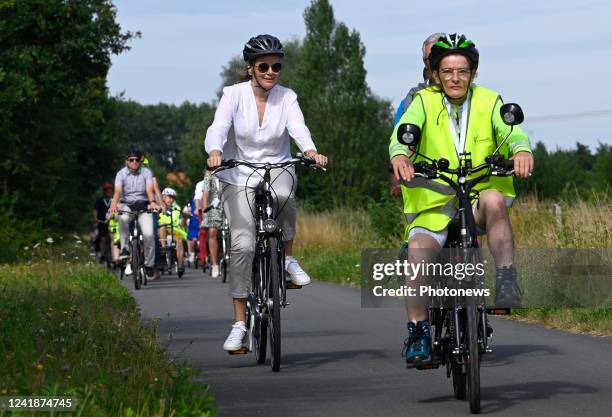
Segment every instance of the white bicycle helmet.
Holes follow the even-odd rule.
[[[173,188],[167,187],[162,191],[162,196],[168,196],[173,197],[175,198],[177,194],[175,190]]]

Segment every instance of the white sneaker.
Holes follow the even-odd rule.
[[[234,351],[238,350],[242,348],[242,343],[247,331],[244,321],[239,321],[232,325],[232,329],[230,333],[224,343],[223,348],[226,351]]]
[[[293,256],[286,256],[285,261],[286,270],[292,283],[301,286],[309,284],[311,280],[307,273],[303,270],[297,261]]]
[[[132,275],[133,273],[130,263],[127,263],[124,270],[124,274],[127,275]]]
[[[211,277],[214,278],[218,278],[219,276],[219,266],[217,265],[212,265],[211,272]]]

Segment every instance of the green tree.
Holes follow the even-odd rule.
[[[107,98],[106,77],[111,64],[111,57],[128,49],[127,43],[134,33],[122,31],[115,19],[116,11],[110,0],[63,1],[59,0],[20,0],[0,2],[0,136],[3,152],[0,161],[0,194],[11,195],[15,204],[15,213],[23,217],[44,218],[46,225],[73,225],[85,207],[90,206],[91,191],[112,174],[113,168],[109,162],[116,158],[118,146],[115,129],[116,102]]]
[[[331,165],[327,175],[303,172],[300,176],[300,195],[318,207],[328,207],[338,205],[362,206],[369,197],[378,196],[379,183],[386,178],[386,169],[388,138],[392,127],[390,103],[374,96],[366,83],[366,71],[363,64],[365,49],[357,32],[336,21],[329,0],[314,0],[304,13],[306,36],[302,44],[299,62],[295,76],[295,88],[309,128],[320,152],[329,155]]]

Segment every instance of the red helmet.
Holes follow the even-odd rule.
[[[104,191],[107,190],[113,190],[113,184],[112,184],[108,182],[107,182],[105,183],[104,183],[102,188]]]

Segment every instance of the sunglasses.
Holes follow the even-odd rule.
[[[132,162],[140,162],[140,158],[128,158],[127,161],[131,163]]]
[[[271,68],[274,73],[278,73],[280,72],[282,68],[282,64],[279,62],[270,66],[268,63],[261,63],[256,66],[256,69],[261,73],[267,73],[270,68]]]

